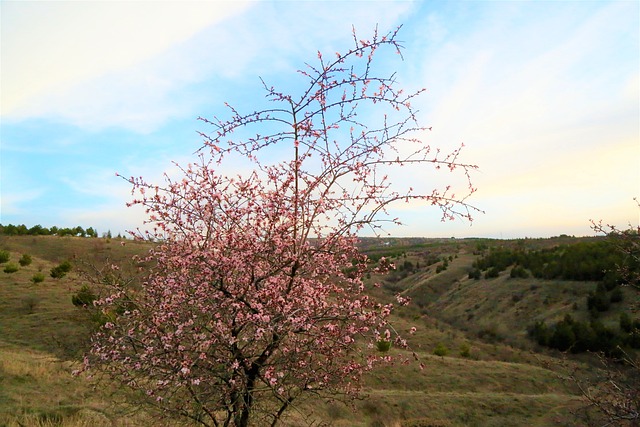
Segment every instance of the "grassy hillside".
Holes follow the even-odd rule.
[[[365,249],[373,257],[390,256],[399,268],[389,278],[371,277],[384,282],[374,295],[385,300],[398,293],[413,297],[414,304],[398,310],[392,321],[399,333],[416,326],[417,334],[408,337],[411,348],[427,368],[420,370],[417,363],[385,367],[370,375],[366,381],[367,398],[356,403],[355,411],[338,403],[306,402],[306,409],[312,408],[314,422],[337,426],[539,426],[576,424],[571,411],[581,405],[579,394],[562,376],[574,368],[590,363],[588,358],[565,360],[559,353],[540,348],[525,336],[527,325],[534,320],[555,320],[569,312],[580,318],[587,315],[584,305],[586,296],[595,285],[591,282],[544,281],[536,279],[512,279],[503,273],[498,278],[477,280],[468,278],[468,272],[478,255],[478,248],[495,242],[472,240],[365,240]],[[49,270],[67,259],[77,266],[81,261],[97,264],[110,260],[118,263],[149,249],[149,243],[100,239],[42,236],[0,236],[0,250],[9,250],[13,264],[25,253],[32,256],[33,262],[14,273],[0,272],[0,426],[84,426],[121,425],[130,426],[159,425],[157,420],[138,408],[113,404],[127,400],[125,393],[93,379],[74,377],[70,374],[88,343],[91,327],[87,312],[71,304],[71,297],[84,282],[76,268],[60,280],[49,277]],[[606,315],[613,319],[620,310],[632,310],[632,305],[619,305]],[[288,425],[305,425],[300,415],[294,411]],[[555,242],[531,240],[528,244],[542,247]],[[31,279],[39,272],[45,276],[43,283],[33,283]],[[161,425],[187,425],[182,421],[163,420]],[[437,346],[447,354],[439,356],[433,354]],[[446,258],[448,266],[438,271]]]
[[[0,236],[0,250],[8,250],[11,255],[10,263],[17,264],[20,257],[24,254],[32,256],[32,263],[10,274],[0,271],[0,336],[3,341],[27,347],[36,350],[49,352],[63,358],[76,357],[81,354],[83,343],[88,339],[90,324],[87,320],[87,314],[72,305],[71,297],[84,282],[78,271],[78,266],[83,263],[99,266],[108,261],[124,265],[135,254],[145,253],[150,244],[130,241],[123,246],[120,241],[106,239],[44,236]],[[68,275],[59,279],[50,278],[50,270],[64,260],[70,260],[75,267]],[[40,283],[33,283],[32,278],[37,274],[44,276],[44,281]]]

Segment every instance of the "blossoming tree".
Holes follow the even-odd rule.
[[[86,368],[99,370],[123,384],[140,392],[144,400],[169,414],[186,416],[206,426],[277,425],[295,403],[307,396],[357,397],[362,375],[390,355],[375,350],[377,341],[392,341],[401,346],[405,342],[386,324],[393,305],[380,303],[367,296],[363,277],[373,266],[357,248],[357,235],[367,228],[377,233],[385,222],[400,223],[388,215],[387,208],[396,202],[421,202],[441,208],[443,219],[471,218],[466,198],[474,191],[468,175],[476,167],[459,162],[459,148],[447,155],[432,149],[419,138],[428,130],[418,125],[410,101],[423,91],[405,95],[397,86],[394,75],[382,76],[373,60],[380,49],[402,50],[395,30],[383,36],[375,32],[371,40],[359,40],[353,32],[353,45],[345,52],[326,57],[319,53],[316,62],[298,73],[305,88],[296,94],[286,94],[264,85],[271,108],[245,113],[229,105],[230,119],[200,119],[215,129],[210,134],[202,134],[204,142],[194,163],[180,167],[183,176],[177,180],[166,176],[162,186],[149,183],[140,178],[127,178],[137,196],[131,203],[144,206],[155,228],[150,236],[159,243],[148,255],[145,281],[137,288],[112,282],[113,294],[97,302],[109,320],[96,335],[85,361]],[[449,187],[426,192],[395,186],[390,182],[394,167],[447,169],[463,177],[465,194],[456,196]],[[220,171],[239,158],[253,164],[249,174],[229,176]],[[288,153],[289,159],[270,163],[276,149]],[[382,261],[374,266],[379,273],[390,267]]]

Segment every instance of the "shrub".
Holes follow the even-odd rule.
[[[72,295],[72,301],[73,305],[80,307],[88,306],[92,306],[94,301],[98,298],[97,296],[91,289],[88,285],[84,284],[77,292],[76,294]]]
[[[4,271],[6,273],[13,273],[18,271],[19,269],[19,268],[16,264],[10,263],[9,263],[5,266]]]
[[[513,278],[528,278],[529,276],[528,272],[527,271],[524,267],[520,266],[516,266],[511,269],[510,273],[510,277]]]
[[[10,257],[10,253],[8,251],[4,250],[0,250],[0,263],[4,263],[9,261]]]
[[[412,262],[408,260],[405,260],[403,264],[399,264],[398,268],[402,271],[403,270],[414,271],[415,268]]]
[[[563,321],[556,324],[554,332],[551,336],[549,342],[549,346],[557,349],[561,351],[565,351],[572,347],[575,343],[576,339],[571,323]]]
[[[624,332],[629,333],[633,330],[633,322],[631,317],[628,313],[624,312],[623,311],[620,315],[619,320],[619,324],[620,330]]]
[[[471,351],[470,353],[471,348],[470,348],[469,344],[465,343],[461,344],[459,350],[459,355],[462,357],[467,358],[471,357]]]
[[[613,303],[622,302],[624,298],[624,295],[622,289],[618,286],[611,291],[610,298],[610,302]]]
[[[385,340],[380,340],[376,342],[377,350],[381,352],[386,352],[390,350],[391,346],[391,341]]]
[[[433,352],[433,354],[439,356],[443,357],[447,355],[449,353],[449,349],[443,344],[442,343],[438,343]]]
[[[65,276],[67,274],[58,267],[55,267],[50,270],[50,275],[52,278],[59,279]]]
[[[35,273],[31,279],[31,280],[34,284],[43,282],[45,278],[44,274],[40,273]]]
[[[607,311],[610,307],[611,301],[604,287],[599,286],[595,292],[591,292],[587,298],[587,306],[590,311],[595,311],[602,312]]]
[[[499,276],[500,271],[498,267],[492,267],[487,271],[485,273],[485,279],[494,278],[500,277]]]
[[[537,321],[528,328],[528,335],[540,345],[544,346],[548,346],[552,333],[547,326],[543,321]]]
[[[28,254],[23,254],[21,258],[18,260],[19,264],[23,267],[30,265],[32,262],[32,257]]]
[[[477,268],[471,271],[470,271],[468,275],[469,279],[473,279],[478,280],[481,278],[481,270]]]
[[[63,277],[70,271],[72,267],[70,262],[68,261],[64,261],[57,266],[51,269],[50,274],[52,278],[54,278],[58,279]]]

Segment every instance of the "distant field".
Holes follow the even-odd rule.
[[[590,363],[585,357],[566,360],[558,353],[538,348],[524,334],[533,319],[554,320],[568,313],[582,317],[585,296],[595,285],[589,282],[540,281],[536,279],[512,279],[503,274],[496,279],[476,281],[467,277],[478,245],[492,242],[473,240],[394,239],[385,241],[365,240],[364,250],[373,256],[391,256],[396,264],[412,269],[406,276],[399,269],[391,282],[375,276],[370,280],[382,280],[383,286],[373,294],[378,298],[389,298],[398,291],[413,298],[414,304],[395,312],[394,327],[402,333],[415,326],[418,332],[409,338],[410,347],[427,367],[422,371],[414,364],[381,368],[366,379],[367,397],[356,404],[356,412],[338,403],[308,402],[306,408],[312,408],[317,425],[382,427],[387,426],[527,426],[576,425],[571,411],[582,404],[578,392],[561,377],[567,370]],[[40,236],[0,236],[0,250],[10,250],[12,263],[26,253],[32,256],[33,263],[13,273],[0,272],[0,426],[107,426],[188,425],[181,421],[159,421],[139,408],[113,405],[127,399],[124,392],[104,384],[71,375],[88,343],[92,327],[86,312],[71,303],[71,296],[84,283],[76,268],[60,280],[49,277],[50,269],[63,261],[99,263],[109,261],[120,262],[148,250],[151,244],[110,239]],[[288,426],[304,425],[294,410]],[[446,356],[437,356],[432,353],[438,345],[447,349]],[[37,272],[45,276],[43,283],[31,283]],[[435,273],[444,258],[449,264],[445,270]],[[534,245],[552,245],[554,241],[529,241]]]

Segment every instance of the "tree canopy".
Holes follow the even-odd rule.
[[[440,207],[444,219],[471,218],[467,197],[475,191],[469,176],[475,166],[459,162],[460,149],[444,154],[421,141],[426,128],[420,127],[410,101],[422,92],[406,94],[397,87],[395,75],[381,75],[374,59],[381,48],[401,53],[396,30],[382,36],[375,31],[371,40],[358,39],[354,30],[352,46],[343,53],[317,54],[316,63],[298,72],[304,89],[296,94],[284,94],[264,83],[269,108],[245,113],[229,105],[230,119],[200,119],[214,128],[213,134],[202,133],[204,143],[195,162],[181,167],[182,177],[157,185],[135,177],[127,178],[137,196],[131,204],[144,206],[155,229],[141,236],[159,241],[146,258],[148,270],[139,288],[112,283],[112,295],[97,302],[112,317],[95,337],[85,367],[102,370],[121,383],[141,392],[141,399],[169,413],[186,416],[204,425],[277,425],[290,407],[306,396],[355,397],[360,391],[362,374],[392,357],[377,351],[379,341],[393,341],[397,347],[406,344],[387,322],[394,304],[383,304],[368,297],[363,279],[367,271],[385,272],[391,265],[383,258],[374,265],[356,247],[358,233],[366,228],[378,232],[385,222],[399,223],[400,219],[387,217],[387,208],[394,203],[416,201]],[[450,186],[425,192],[392,185],[390,169],[427,166],[461,173],[467,185],[455,196]],[[250,173],[228,176],[220,171],[240,157],[253,165]],[[287,152],[290,158],[273,164],[273,149]],[[400,305],[408,301],[397,295]]]

